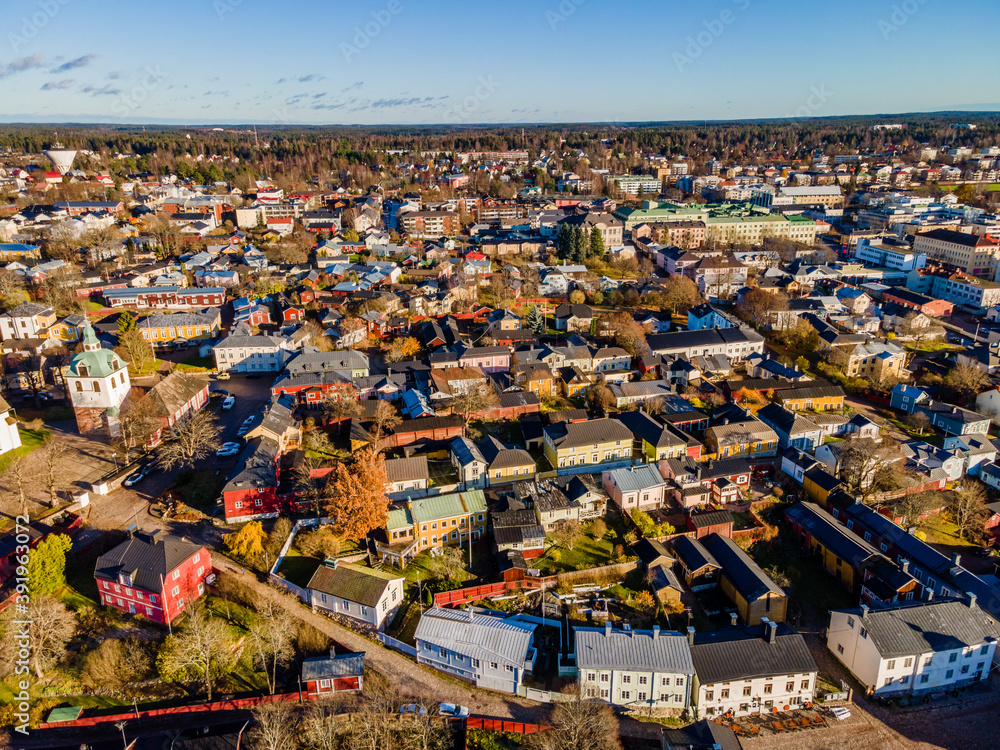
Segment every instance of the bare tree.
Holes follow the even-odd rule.
[[[289,750],[297,747],[296,737],[298,722],[296,709],[290,704],[286,702],[258,704],[251,711],[255,725],[248,734],[251,746],[255,750]]]
[[[17,456],[8,465],[2,476],[3,480],[17,500],[20,515],[28,515],[27,506],[27,488],[33,476],[26,464],[27,456]]]
[[[290,662],[294,654],[292,641],[293,623],[291,616],[282,606],[270,599],[257,604],[257,618],[249,630],[252,641],[254,662],[264,671],[269,691],[273,695],[276,690],[278,670]]]
[[[371,422],[372,426],[370,432],[376,443],[393,430],[403,421],[394,406],[389,401],[383,400],[378,400]]]
[[[132,452],[145,444],[149,438],[163,425],[155,415],[155,411],[151,399],[141,398],[134,400],[130,397],[119,413],[119,433],[114,442],[116,448],[124,453],[124,459],[126,464],[131,461]]]
[[[839,458],[839,476],[847,491],[859,497],[866,503],[873,495],[897,488],[899,470],[896,464],[901,458],[901,454],[897,446],[891,442],[879,442],[869,438],[854,437],[846,440]]]
[[[612,708],[608,703],[586,700],[580,695],[577,689],[569,688],[575,694],[571,702],[558,702],[552,713],[551,729],[532,736],[530,747],[536,750],[621,750],[622,746],[619,739],[619,722]]]
[[[967,478],[962,488],[955,491],[950,505],[951,517],[958,528],[961,539],[978,538],[982,536],[984,529],[984,523],[989,513],[986,507],[986,493],[984,487],[974,480]]]
[[[322,412],[325,418],[338,421],[338,431],[342,432],[342,427],[345,421],[360,416],[363,410],[358,400],[356,391],[352,387],[337,392],[336,397],[324,400],[322,406]]]
[[[579,521],[570,520],[566,520],[558,523],[554,529],[548,534],[554,546],[563,547],[571,552],[575,545],[584,540],[586,536]]]
[[[218,440],[221,430],[215,417],[207,411],[201,411],[184,424],[170,429],[166,436],[164,445],[159,450],[159,462],[166,470],[193,465],[196,461],[209,455],[217,449],[219,444]]]
[[[77,627],[76,617],[62,602],[50,595],[33,595],[29,604],[29,617],[18,613],[18,607],[12,606],[6,609],[0,617],[0,630],[4,634],[0,639],[0,661],[11,664],[15,662],[19,648],[18,641],[13,635],[22,627],[14,623],[15,620],[31,619],[27,629],[30,646],[30,664],[38,679],[43,679],[47,670],[62,660],[66,655],[65,647],[72,637]]]
[[[150,343],[144,338],[140,327],[135,327],[118,334],[118,349],[123,358],[133,366],[137,372],[145,371],[153,362],[153,355]]]
[[[496,408],[499,404],[499,399],[494,389],[486,383],[477,383],[454,395],[452,401],[452,410],[463,416],[466,428],[472,414],[483,412]]]
[[[160,651],[158,664],[162,677],[172,680],[201,681],[206,689],[207,699],[211,701],[216,680],[227,672],[234,661],[233,644],[226,624],[211,617],[202,605],[195,603],[188,612],[188,621],[183,630],[167,637]]]
[[[340,750],[344,745],[344,736],[349,731],[345,723],[338,719],[346,707],[342,696],[335,696],[331,699],[322,699],[312,704],[302,723],[304,738],[309,746],[315,750]]]
[[[69,478],[60,473],[59,469],[60,463],[67,453],[67,444],[50,436],[44,447],[42,453],[45,471],[43,477],[45,488],[50,497],[50,506],[55,507],[58,503],[58,494],[59,490]]]

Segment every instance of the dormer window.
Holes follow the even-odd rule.
[[[84,377],[88,376],[89,372],[88,366],[84,364],[80,364],[78,367],[78,371],[79,375]]]
[[[132,586],[132,575],[129,573],[121,572],[119,575],[119,582],[123,585],[128,586]]]

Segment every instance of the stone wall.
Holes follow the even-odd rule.
[[[76,406],[74,409],[79,433],[83,436],[101,440],[107,440],[109,436],[105,415],[106,409],[95,407],[82,407]]]

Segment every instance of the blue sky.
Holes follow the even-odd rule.
[[[5,0],[0,52],[0,121],[66,121],[128,123],[380,124],[635,121],[722,119],[912,112],[951,109],[1000,110],[1000,48],[975,30],[995,28],[1000,17],[997,0],[845,0],[821,3],[784,0],[714,0],[684,3],[649,0],[481,0],[344,2],[239,0]]]

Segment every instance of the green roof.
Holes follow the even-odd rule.
[[[414,522],[421,523],[476,513],[486,513],[487,507],[483,490],[473,490],[465,492],[434,496],[413,500],[409,507],[397,507],[389,510],[387,516],[387,529],[390,531],[411,527]]]
[[[52,709],[48,715],[46,721],[50,723],[54,722],[71,721],[78,719],[82,713],[84,707],[80,706],[66,706]]]
[[[85,365],[86,371],[85,377],[105,377],[109,376],[125,367],[124,363],[114,351],[102,348],[92,327],[88,324],[85,328],[83,342],[84,350],[73,357],[70,364],[68,374],[72,377],[81,376],[80,367]]]

